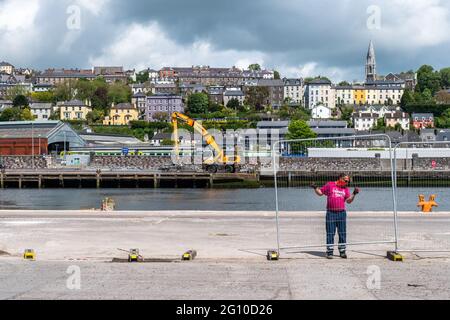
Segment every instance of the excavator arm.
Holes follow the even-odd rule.
[[[177,157],[179,156],[178,119],[184,122],[188,125],[194,128],[197,132],[201,134],[203,138],[207,145],[212,147],[215,152],[215,156],[212,163],[221,164],[225,164],[231,162],[235,164],[240,163],[240,157],[235,155],[234,159],[229,159],[224,153],[223,149],[219,147],[214,138],[201,124],[194,120],[183,114],[175,111],[172,115],[172,119],[174,140],[174,146]]]

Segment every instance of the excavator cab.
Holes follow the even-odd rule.
[[[130,249],[129,252],[128,258],[128,262],[138,262],[140,259],[139,249]]]

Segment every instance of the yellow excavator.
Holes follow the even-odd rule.
[[[178,158],[179,156],[179,148],[178,125],[178,121],[182,121],[199,132],[207,145],[213,148],[215,152],[212,157],[207,158],[203,162],[203,169],[211,173],[215,173],[219,171],[230,173],[236,172],[241,161],[241,157],[236,154],[236,146],[235,149],[234,156],[229,156],[225,155],[224,151],[216,142],[213,136],[198,122],[179,112],[173,112],[171,116],[173,128],[174,150]]]

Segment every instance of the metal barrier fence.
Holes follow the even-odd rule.
[[[277,250],[285,254],[303,252],[316,248],[331,250],[337,248],[341,250],[348,246],[361,246],[364,250],[397,249],[397,222],[395,213],[396,203],[394,184],[394,173],[393,158],[390,138],[386,135],[368,135],[333,138],[321,138],[277,141],[272,147],[276,218]],[[351,189],[340,188],[335,184],[341,172],[351,177]],[[360,193],[356,194],[353,203],[347,205],[348,213],[341,212],[344,200],[352,197],[354,188],[360,188]],[[332,241],[336,237],[340,241]]]
[[[395,211],[398,218],[399,229],[398,250],[402,252],[450,252],[450,142],[406,142],[396,145],[394,149],[395,181],[394,186],[397,199]]]

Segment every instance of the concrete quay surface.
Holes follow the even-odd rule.
[[[450,299],[450,252],[405,252],[405,262],[392,262],[384,258],[387,250],[392,250],[394,233],[392,212],[350,212],[348,219],[348,243],[375,242],[371,244],[348,246],[349,259],[324,260],[322,247],[313,247],[324,243],[324,212],[281,212],[280,217],[280,239],[282,247],[307,246],[299,249],[282,250],[281,261],[270,262],[265,260],[265,250],[277,247],[274,211],[259,212],[189,211],[167,212],[117,212],[107,213],[96,211],[0,211],[0,299]],[[426,216],[415,212],[399,213],[399,244],[401,249],[423,249],[444,250],[450,248],[450,213],[434,213]],[[126,254],[118,249],[139,248],[144,258],[165,258],[173,262],[136,263],[113,263],[112,258],[126,258]],[[80,270],[80,290],[72,290],[67,288],[68,268],[74,266]],[[179,262],[182,253],[189,249],[198,250],[198,257],[193,261]],[[37,261],[23,261],[21,254],[25,248],[34,248],[37,254]],[[373,274],[380,275],[374,283]]]

